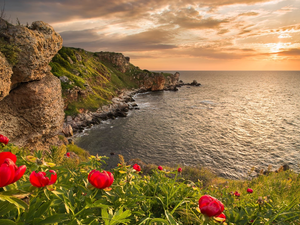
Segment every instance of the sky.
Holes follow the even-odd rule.
[[[51,25],[63,37],[63,46],[82,48],[88,51],[95,52],[106,51],[122,53],[130,58],[130,62],[141,69],[158,70],[300,70],[300,0],[162,0],[0,0],[0,6],[4,11],[6,20],[16,24],[18,19],[21,24],[30,24],[34,21],[43,21]]]

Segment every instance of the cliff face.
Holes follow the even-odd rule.
[[[118,69],[116,70],[118,70],[123,73],[127,72],[130,68],[129,58],[124,56],[124,55],[120,53],[104,52],[99,52],[95,54],[99,59],[101,61],[106,61],[110,63]]]
[[[47,146],[56,142],[55,135],[62,130],[64,115],[60,80],[50,73],[51,67],[48,65],[52,58],[62,46],[62,38],[55,32],[51,26],[43,22],[35,22],[29,27],[11,25],[0,18],[0,36],[2,44],[0,49],[5,54],[0,54],[0,133],[10,138],[12,142],[19,146],[26,146],[32,148],[45,149]],[[8,46],[12,46],[18,51],[14,52],[16,59],[13,64],[8,62],[11,60],[11,52],[7,53],[4,49]]]
[[[150,90],[153,91],[170,90],[175,89],[177,84],[178,84],[179,78],[179,74],[177,71],[174,75],[161,73],[148,73],[142,72],[138,74],[139,84],[140,87],[150,91]]]

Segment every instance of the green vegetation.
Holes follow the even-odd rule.
[[[17,166],[26,165],[27,169],[25,174],[16,182],[0,189],[0,224],[91,224],[103,224],[107,225],[120,224],[211,224],[220,224],[215,217],[205,217],[199,210],[198,199],[204,195],[211,195],[223,203],[225,207],[223,212],[226,216],[226,220],[222,224],[236,224],[240,225],[251,224],[300,224],[300,218],[300,176],[289,170],[260,176],[251,180],[235,181],[218,178],[210,172],[202,168],[183,167],[181,173],[177,172],[177,168],[165,168],[161,171],[155,166],[146,169],[143,165],[141,172],[135,171],[131,166],[127,166],[120,156],[120,164],[111,170],[114,176],[114,181],[110,188],[104,189],[94,188],[88,181],[88,174],[94,169],[102,171],[104,161],[107,157],[90,156],[84,150],[72,145],[59,148],[53,147],[49,153],[36,152],[32,154],[28,151],[16,147],[11,144],[0,146],[0,152],[9,151],[17,155]],[[43,171],[47,174],[50,169],[57,172],[57,180],[54,184],[39,188],[32,186],[29,177],[32,171]],[[247,193],[248,188],[252,189],[254,193]],[[67,157],[67,151],[72,154]]]
[[[11,66],[14,66],[18,61],[18,54],[20,51],[20,49],[16,46],[7,42],[4,38],[0,38],[0,52],[2,52]]]
[[[117,66],[105,61],[100,61],[96,53],[88,52],[82,49],[63,47],[55,56],[49,64],[52,68],[51,72],[58,77],[67,77],[69,81],[62,82],[63,96],[66,105],[66,109],[65,111],[66,115],[73,115],[78,114],[81,109],[93,111],[105,104],[109,104],[111,98],[117,95],[118,91],[123,89],[138,88],[137,82],[134,78],[134,76],[142,71],[130,63],[125,73],[120,72]],[[122,56],[122,53],[108,53],[115,56]],[[78,88],[75,94],[70,94],[74,88]]]

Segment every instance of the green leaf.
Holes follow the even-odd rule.
[[[106,209],[102,208],[101,210],[101,214],[103,221],[104,219],[105,225],[110,225],[110,217]]]
[[[39,208],[35,214],[34,217],[37,218],[41,217],[48,209],[49,211],[50,204],[51,206],[51,201],[50,201],[43,203]]]
[[[0,216],[7,214],[9,212],[15,208],[17,207],[13,204],[6,202],[0,202]]]
[[[14,221],[7,219],[0,219],[0,225],[17,225]]]
[[[167,220],[159,218],[155,218],[151,220],[150,223],[151,224],[155,222],[161,222],[165,224],[169,224],[169,222]]]
[[[95,202],[91,204],[86,206],[86,208],[91,208],[89,207],[97,208],[95,207],[103,208],[107,209],[109,207],[101,202],[103,202],[103,200],[98,200],[96,201]]]
[[[115,225],[115,224],[128,222],[131,220],[127,219],[126,218],[130,216],[131,216],[131,212],[128,210],[127,210],[123,212],[123,208],[119,208],[121,209],[117,210],[113,216],[113,219],[112,217],[110,225]]]
[[[26,192],[21,190],[10,190],[8,191],[0,192],[0,195],[10,196],[22,199],[23,198],[24,198],[30,195],[31,194],[30,192]]]
[[[3,201],[7,201],[13,204],[19,208],[26,210],[28,209],[28,207],[27,203],[26,203],[23,201],[15,197],[11,197],[3,195],[0,195],[0,200]]]
[[[27,214],[25,220],[27,222],[28,222],[34,219],[34,215],[35,213],[38,209],[42,203],[42,200],[38,198],[33,198],[30,203],[30,205],[28,213],[25,214]]]
[[[171,216],[173,214],[178,207],[185,203],[186,203],[190,202],[188,201],[183,200],[179,202],[174,208],[171,213]]]
[[[144,223],[152,218],[146,217],[148,218],[143,219],[141,222],[140,221],[138,225],[146,224]]]
[[[178,225],[178,224],[172,215],[166,210],[165,209],[165,214],[167,219],[171,225]]]
[[[59,223],[69,220],[69,216],[66,214],[57,214],[50,216],[43,220],[38,223],[37,224],[37,225],[48,224],[52,224],[52,225],[56,223]]]

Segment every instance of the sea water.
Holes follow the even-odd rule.
[[[284,164],[288,164],[294,171],[299,172],[300,158],[300,71],[179,71],[181,80],[186,83],[197,80],[202,86],[182,86],[177,92],[171,91],[152,92],[137,94],[134,98],[140,110],[131,110],[127,117],[108,121],[89,130],[76,139],[76,144],[94,154],[105,155],[109,157],[108,166],[115,166],[118,162],[118,154],[124,155],[125,160],[138,158],[147,163],[153,163],[159,165],[176,165],[203,166],[209,168],[221,176],[236,179],[245,178],[252,168],[266,169],[272,167],[274,171]],[[177,71],[168,71],[174,73]]]

